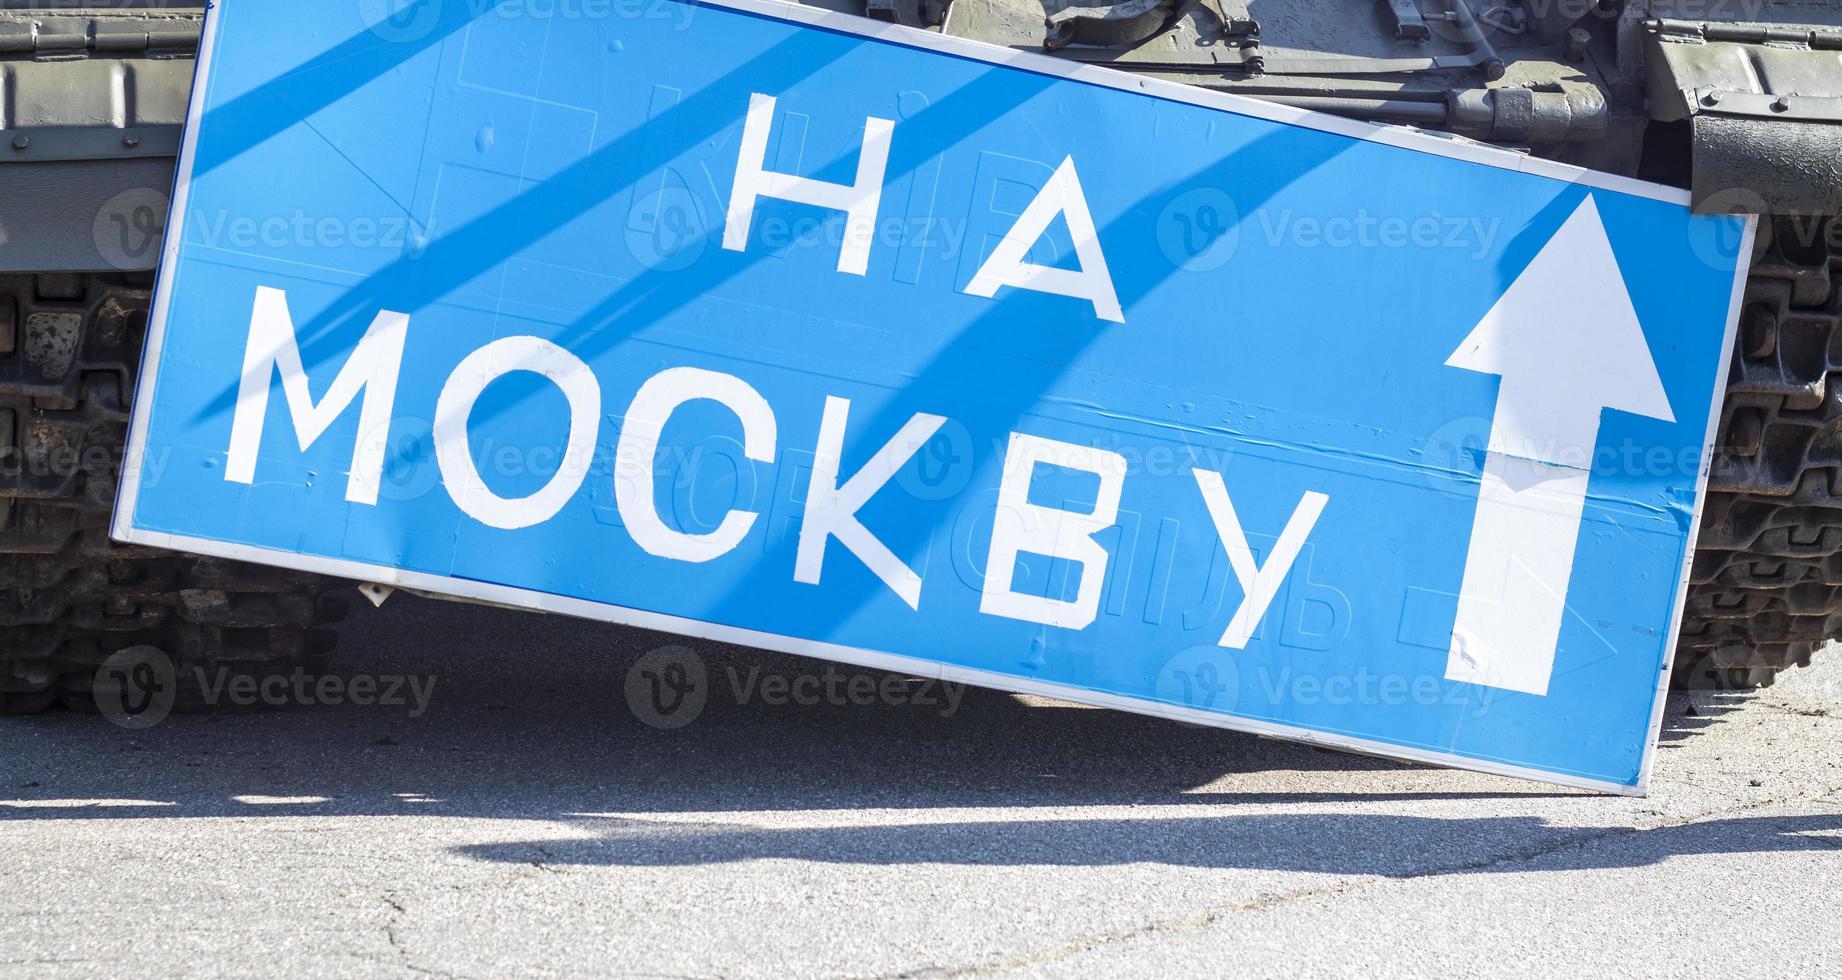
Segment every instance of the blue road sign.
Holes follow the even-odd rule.
[[[504,2],[328,4],[227,0],[213,8],[170,224],[115,534],[124,539],[627,623],[1388,754],[1631,793],[1645,784],[1752,228],[1743,218],[1691,216],[1682,192],[1408,131],[1379,128],[804,8],[751,0],[614,4],[561,23],[565,6]]]

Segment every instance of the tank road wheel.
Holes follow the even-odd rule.
[[[229,677],[311,671],[331,647],[332,632],[314,628],[337,618],[342,606],[320,596],[329,583],[317,576],[116,544],[107,537],[149,302],[151,273],[0,275],[0,713],[36,712],[59,702],[77,708],[97,707],[91,688],[103,664],[126,649],[151,647],[171,665],[177,709],[206,707],[205,690]]]
[[[1778,671],[1807,664],[1813,651],[1842,633],[1842,292],[1842,255],[1832,238],[1842,231],[1842,218],[1777,218],[1745,288],[1735,352],[1708,488],[1673,678],[1677,687],[1738,689],[1769,685]]]

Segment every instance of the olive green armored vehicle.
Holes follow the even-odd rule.
[[[860,16],[1372,122],[1402,125],[1688,189],[1698,210],[1760,215],[1673,676],[1681,687],[1749,688],[1767,684],[1842,631],[1842,386],[1830,386],[1842,361],[1842,4],[1817,0],[823,0],[822,6]],[[316,668],[328,653],[341,604],[324,594],[339,583],[304,574],[112,543],[108,534],[157,260],[205,5],[203,0],[117,0],[113,3],[0,0],[0,637],[0,710],[19,713],[88,702],[98,665],[126,647],[154,646],[188,667],[262,675]]]

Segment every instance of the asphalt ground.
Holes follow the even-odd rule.
[[[1842,947],[1842,657],[1832,650],[1761,694],[1672,697],[1651,796],[1619,798],[1357,756],[995,692],[933,690],[819,663],[596,624],[398,596],[347,621],[333,686],[285,697],[344,703],[171,718],[141,731],[66,712],[0,720],[0,972],[10,975],[783,976],[1482,974],[1600,970],[1631,976],[1836,974]],[[650,685],[672,701],[680,669],[704,667],[705,699],[661,716]]]

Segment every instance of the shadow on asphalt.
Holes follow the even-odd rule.
[[[1742,708],[1753,695],[1749,691],[1710,691],[1698,693],[1693,703],[1676,705],[1665,718],[1659,737],[1659,745],[1666,750],[1698,733],[1718,725],[1724,717]]]
[[[687,826],[628,819],[609,819],[584,823],[601,835],[595,838],[484,844],[456,848],[459,853],[491,861],[558,866],[693,866],[769,859],[869,865],[894,864],[1089,866],[1148,864],[1358,875],[1406,876],[1427,874],[1428,846],[1436,844],[1448,861],[1437,873],[1528,872],[1516,841],[1549,841],[1558,835],[1578,844],[1631,831],[1630,827],[1553,827],[1539,817],[1448,819],[1384,815],[1285,814],[1143,820],[984,821],[937,824],[780,829],[702,824]],[[1707,821],[1646,832],[1639,848],[1576,848],[1548,857],[1565,870],[1640,867],[1681,855],[1842,849],[1842,838],[1815,836],[1842,830],[1842,813],[1813,816],[1769,816]]]
[[[628,704],[628,682],[646,652],[688,640],[593,623],[399,596],[381,610],[360,609],[343,629],[340,676],[411,677],[433,685],[425,714],[405,705],[295,707],[283,712],[176,716],[144,732],[121,729],[100,718],[57,713],[0,722],[0,820],[428,815],[541,821],[579,826],[597,836],[581,841],[477,844],[454,851],[484,861],[676,866],[778,856],[819,861],[1096,864],[1141,862],[1388,874],[1421,870],[1430,854],[1487,861],[1544,840],[1594,834],[1595,828],[1555,828],[1529,816],[1437,819],[1376,814],[1221,815],[1148,819],[968,821],[805,830],[724,825],[730,812],[1291,804],[1483,800],[1526,809],[1530,801],[1578,794],[1511,782],[1503,792],[1417,792],[1408,765],[1114,712],[1023,701],[1008,695],[966,688],[950,708],[942,691],[934,704],[887,704],[764,704],[763,679],[824,673],[824,663],[696,643],[712,682],[702,712],[682,727],[666,730],[645,724]],[[1272,787],[1337,785],[1337,791],[1230,792],[1210,787],[1234,773],[1264,773]],[[757,670],[754,696],[734,697],[729,671]]]

